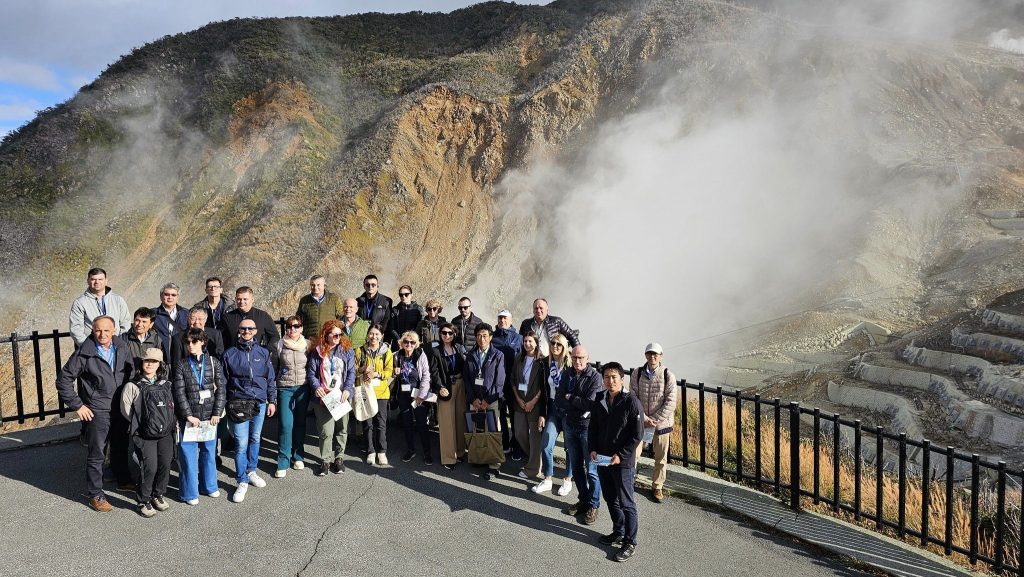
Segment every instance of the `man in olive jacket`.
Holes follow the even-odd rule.
[[[115,392],[124,386],[132,377],[134,364],[129,347],[118,337],[113,336],[117,329],[116,321],[110,316],[100,316],[93,320],[91,334],[71,356],[58,375],[56,384],[60,401],[77,413],[78,417],[87,424],[86,433],[88,452],[86,464],[86,495],[92,508],[100,512],[108,512],[112,508],[106,499],[103,489],[103,474],[104,450],[110,428],[112,402]],[[81,382],[80,395],[75,388],[76,380]]]
[[[332,319],[341,320],[343,316],[342,301],[337,295],[326,290],[325,279],[323,275],[315,275],[310,278],[310,294],[303,296],[298,303],[298,308],[295,314],[303,320],[303,336],[307,339],[311,340],[319,338],[321,328],[325,322]]]

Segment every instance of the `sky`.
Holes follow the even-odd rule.
[[[216,0],[179,0],[172,2],[149,0],[5,0],[0,7],[0,137],[31,120],[37,111],[71,99],[80,87],[92,81],[108,66],[135,48],[167,35],[193,30],[211,22],[241,17],[325,16],[366,12],[400,13],[415,10],[427,12],[447,12],[476,3],[470,0]],[[518,4],[544,4],[548,2],[518,0]]]

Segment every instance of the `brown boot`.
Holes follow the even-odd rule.
[[[662,503],[664,499],[664,493],[662,488],[658,487],[653,489],[653,497],[654,501],[658,503]]]
[[[89,506],[96,511],[101,512],[108,512],[112,510],[112,507],[102,494],[97,496],[93,497],[89,500]]]
[[[597,520],[598,508],[589,507],[584,517],[584,524],[589,525],[595,524]]]

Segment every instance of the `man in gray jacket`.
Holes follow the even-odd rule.
[[[107,502],[103,489],[103,473],[104,451],[110,427],[112,402],[115,392],[122,388],[132,377],[134,364],[129,348],[120,338],[115,336],[115,320],[108,316],[99,316],[92,321],[92,333],[70,357],[58,376],[56,383],[60,401],[76,412],[79,418],[87,424],[86,434],[88,453],[86,464],[87,496],[91,507],[98,512],[108,512],[113,507]],[[75,388],[75,381],[80,381],[80,395]]]
[[[115,322],[114,335],[119,335],[128,331],[130,327],[132,318],[127,304],[123,298],[115,293],[107,285],[107,276],[105,270],[101,268],[91,268],[87,274],[88,289],[72,303],[69,318],[69,330],[77,348],[90,336],[94,319],[100,316],[108,316]]]

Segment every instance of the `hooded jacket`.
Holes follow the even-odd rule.
[[[357,312],[358,317],[367,321],[372,324],[378,324],[384,331],[388,331],[390,323],[391,313],[393,305],[392,299],[378,292],[373,299],[369,299],[365,292],[356,299],[358,307]],[[387,332],[384,339],[388,338]]]
[[[174,371],[172,385],[175,401],[175,408],[178,419],[184,421],[191,416],[205,422],[215,415],[223,415],[226,405],[226,377],[224,369],[220,362],[209,354],[204,354],[201,366],[198,361],[193,361],[195,367],[187,360],[178,363]],[[211,399],[200,402],[200,389],[211,390]],[[198,377],[202,377],[203,385],[200,386]]]

